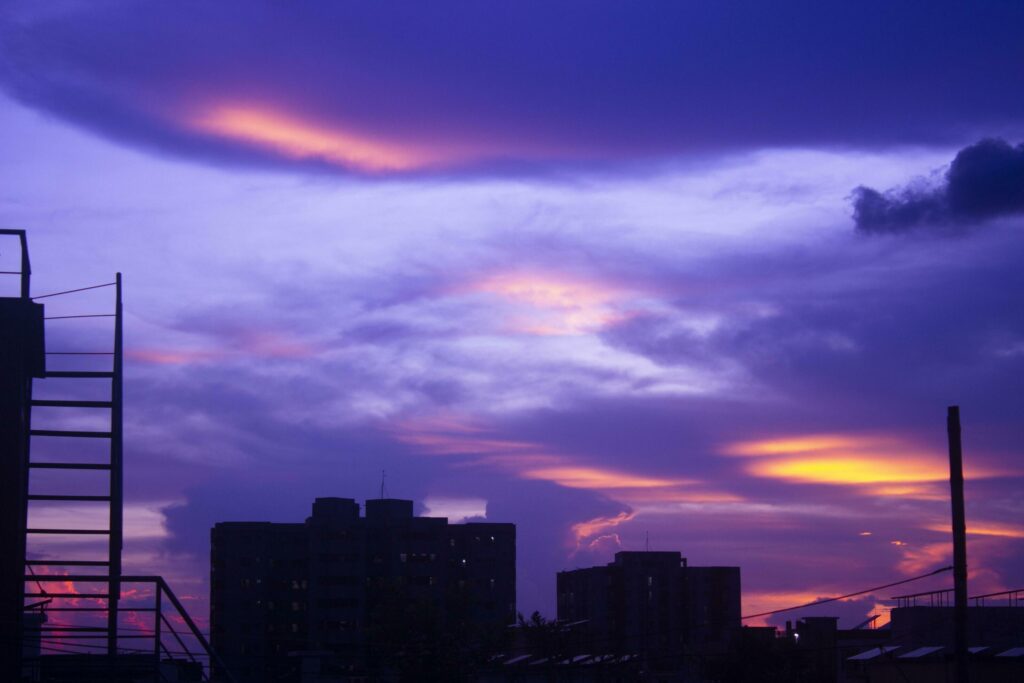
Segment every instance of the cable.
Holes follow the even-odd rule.
[[[35,578],[35,582],[40,593],[46,595],[47,591],[43,588],[41,583],[38,579],[36,574],[32,568],[32,565],[26,563],[25,567],[29,570],[30,575]]]
[[[87,352],[80,351],[76,352],[45,352],[46,355],[114,355],[114,352]]]
[[[51,293],[44,295],[29,297],[34,300],[52,297],[67,294],[101,288],[115,285],[117,282],[111,282],[102,284],[63,291]]]
[[[771,615],[784,612],[815,606],[848,598],[919,580],[944,572],[953,570],[953,566],[946,566],[925,574],[915,577],[879,586],[874,587],[840,596],[828,598],[804,604],[745,616],[741,617],[741,621],[758,617]]]

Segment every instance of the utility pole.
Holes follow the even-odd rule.
[[[958,406],[949,406],[947,416],[947,425],[949,452],[953,542],[954,580],[954,633],[955,681],[959,683],[968,683],[967,616],[967,575],[966,530],[960,418]]]

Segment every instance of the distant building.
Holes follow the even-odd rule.
[[[405,666],[441,666],[444,652],[457,660],[462,653],[452,651],[478,645],[489,636],[498,637],[515,618],[515,525],[506,523],[449,524],[446,518],[413,517],[413,501],[388,499],[366,500],[366,516],[361,518],[359,505],[350,498],[318,498],[306,523],[220,522],[211,531],[211,627],[213,646],[239,681],[297,680],[299,670],[315,669],[322,680],[343,680]]]
[[[853,629],[839,629],[837,617],[804,617],[795,622],[787,621],[785,631],[780,633],[774,628],[744,628],[738,654],[721,673],[720,679],[727,681],[767,680],[810,681],[817,683],[852,683],[866,681],[882,683],[925,683],[955,679],[952,588],[905,596],[897,596],[898,606],[891,610],[889,622],[878,628],[870,628],[877,617],[872,617]],[[1024,680],[1024,589],[973,597],[974,604],[968,607],[968,672],[971,683],[999,683]]]
[[[740,569],[736,567],[691,567],[679,552],[618,552],[612,563],[603,566],[560,572],[557,577],[557,619],[571,631],[572,650],[578,654],[639,655],[645,670],[676,671],[692,670],[715,657],[724,657],[735,643],[740,631]]]

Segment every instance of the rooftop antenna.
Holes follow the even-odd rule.
[[[385,497],[385,487],[386,471],[382,468],[382,473],[380,489],[380,498],[382,501]]]
[[[649,535],[649,531],[645,531],[645,551],[649,552],[650,550]]]

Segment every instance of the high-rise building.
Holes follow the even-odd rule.
[[[651,670],[679,670],[693,664],[728,652],[740,629],[740,567],[691,567],[679,552],[619,552],[609,565],[560,572],[557,577],[558,621],[569,629],[573,649],[582,654],[609,653],[640,656]]]
[[[454,648],[472,647],[491,635],[499,634],[515,619],[515,525],[506,523],[449,524],[446,518],[413,517],[413,501],[389,499],[367,500],[365,517],[354,499],[318,498],[306,523],[218,522],[211,532],[211,627],[213,643],[227,666],[241,681],[287,680],[312,661],[324,676],[346,677],[403,664],[394,660],[400,654],[406,665],[420,654],[438,664],[439,655]]]

